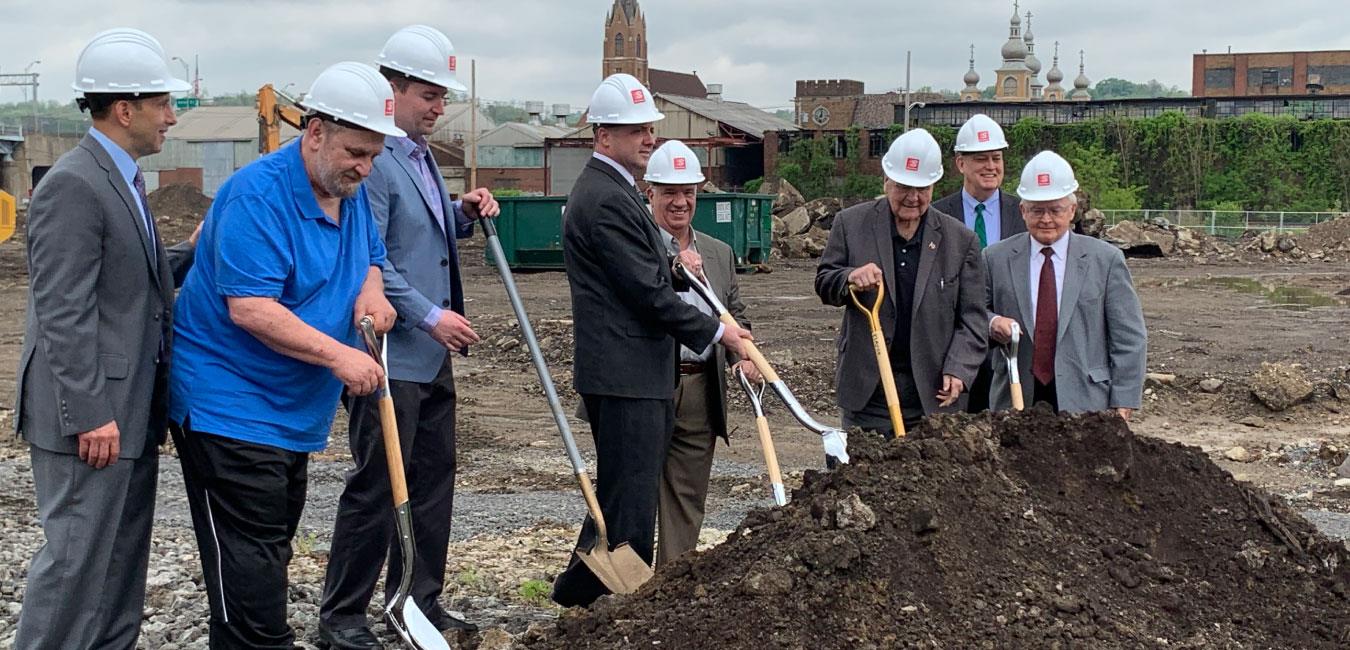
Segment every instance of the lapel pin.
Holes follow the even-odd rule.
[[[936,243],[934,242],[930,242],[928,246],[930,250],[936,250]]]

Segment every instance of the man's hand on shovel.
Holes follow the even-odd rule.
[[[729,351],[741,357],[747,357],[748,355],[744,344],[753,341],[753,337],[750,331],[728,322],[723,322],[724,328],[720,343]]]
[[[874,263],[870,262],[853,270],[848,277],[848,283],[860,291],[864,291],[871,290],[883,285],[884,279],[883,271]]]

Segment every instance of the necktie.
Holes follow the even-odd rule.
[[[1043,385],[1048,385],[1054,381],[1054,366],[1057,332],[1057,294],[1053,258],[1053,250],[1048,246],[1040,249],[1045,258],[1040,272],[1033,340],[1033,361],[1032,368],[1035,379]]]
[[[975,215],[974,230],[978,237],[981,249],[987,248],[987,237],[985,220],[984,216],[986,208],[983,203],[978,203],[975,207]]]
[[[154,219],[149,206],[144,177],[140,169],[138,168],[133,181],[144,216],[145,226],[152,253],[150,257],[152,269],[157,270],[157,230],[154,223]]]

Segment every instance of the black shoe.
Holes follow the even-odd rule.
[[[460,617],[445,610],[441,610],[438,617],[434,613],[430,619],[436,629],[442,633],[456,630],[471,634],[479,631],[478,626]]]
[[[321,624],[319,628],[320,647],[338,650],[383,650],[384,646],[370,629],[364,625],[357,627],[335,630]]]

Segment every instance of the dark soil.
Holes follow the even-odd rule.
[[[205,216],[213,201],[191,185],[176,184],[161,187],[150,193],[147,197],[163,242],[168,247],[187,239]]]
[[[632,596],[603,598],[589,610],[569,610],[553,628],[531,631],[524,640],[528,648],[1145,648],[1350,648],[1350,551],[1320,535],[1281,500],[1235,480],[1195,448],[1134,436],[1114,415],[1063,416],[1033,410],[1024,414],[935,419],[895,444],[856,432],[850,439],[853,463],[829,474],[810,471],[785,508],[753,511],[725,544],[675,561]]]

